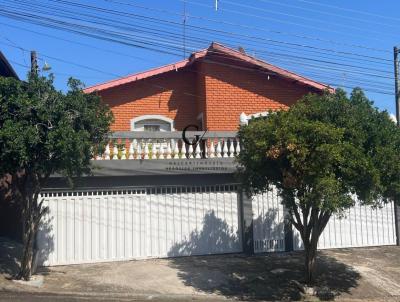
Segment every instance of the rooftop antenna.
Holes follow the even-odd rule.
[[[185,60],[186,56],[186,23],[187,19],[186,10],[186,0],[183,0],[183,57]]]

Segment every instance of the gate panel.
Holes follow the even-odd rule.
[[[392,245],[396,244],[396,237],[394,219],[394,207],[393,203],[389,203],[380,208],[373,208],[370,206],[364,206],[357,204],[352,208],[346,211],[343,217],[332,216],[325,229],[321,235],[319,240],[318,247],[320,249],[372,246],[387,245]],[[303,250],[302,242],[298,231],[294,229],[294,250]]]
[[[275,188],[273,191],[269,191],[263,194],[258,194],[252,198],[253,218],[253,227],[254,249],[254,253],[281,251],[285,251],[284,218],[284,210],[280,198]]]
[[[115,191],[65,192],[41,194],[49,208],[49,213],[43,220],[38,236],[39,264],[48,265],[59,265],[133,259],[151,257],[162,257],[241,252],[242,248],[239,224],[239,200],[236,186],[225,186],[199,187],[171,187],[159,189],[142,189]]]

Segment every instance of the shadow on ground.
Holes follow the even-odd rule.
[[[227,297],[248,300],[302,300],[301,292],[295,281],[302,282],[303,278],[303,252],[289,252],[287,253],[271,253],[248,257],[237,254],[227,254],[223,256],[210,255],[179,258],[172,258],[169,265],[178,270],[178,275],[184,284],[204,293],[222,295]],[[316,286],[319,290],[317,296],[321,299],[332,299],[337,295],[344,293],[349,293],[352,288],[357,287],[360,274],[347,265],[321,252],[317,258]],[[204,218],[202,230],[191,235],[187,240],[176,245],[171,250],[171,255],[179,255],[183,250],[185,255],[192,255],[204,250],[205,242],[208,246],[213,245],[215,250],[221,252],[221,247],[231,247],[232,241],[235,245],[238,241],[224,222],[212,213]]]
[[[22,257],[23,246],[20,242],[4,237],[0,237],[0,276],[3,276],[8,279],[11,279],[17,275],[19,271],[20,261]],[[36,256],[34,259],[34,266],[36,266],[36,272],[42,274],[46,274],[49,272],[47,268],[42,266],[46,261],[51,253],[54,249],[54,240],[51,234],[51,224],[49,218],[44,219],[39,228],[38,237],[37,235],[38,243],[40,240],[40,247],[36,251]]]
[[[0,275],[4,275],[6,278],[10,278],[14,276],[18,273],[19,267],[19,260],[21,256],[22,248],[22,244],[15,241],[9,240],[3,237],[0,237]]]

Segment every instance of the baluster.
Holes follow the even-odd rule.
[[[194,150],[195,154],[195,158],[201,158],[200,154],[201,152],[200,147],[200,143],[202,142],[198,142],[195,147],[195,152]]]
[[[209,139],[206,139],[204,145],[205,151],[204,149],[204,154],[205,158],[208,158],[209,156],[208,140]]]
[[[151,147],[152,154],[151,159],[157,159],[157,155],[156,142],[153,142],[152,145],[152,149]]]
[[[228,140],[225,138],[223,141],[222,157],[227,157],[228,155],[228,148],[227,143],[228,145]]]
[[[239,139],[236,139],[236,155],[239,155],[241,150],[240,147],[240,143]]]
[[[116,139],[113,143],[113,154],[112,159],[114,160],[118,159],[118,152],[117,141]]]
[[[135,142],[136,140],[134,139],[133,141],[129,140],[128,139],[129,145],[129,149],[128,153],[129,153],[128,159],[133,160],[131,159],[135,159],[134,158],[135,147],[134,149]]]
[[[217,139],[217,142],[216,155],[217,158],[221,158],[222,157],[221,152],[222,151],[221,148],[221,143],[220,139]]]
[[[229,157],[233,158],[234,156],[234,140],[235,139],[231,138],[229,140],[230,145],[229,148]]]
[[[107,143],[104,154],[105,154],[105,160],[110,160],[110,145],[111,144]]]
[[[216,157],[215,156],[215,149],[214,142],[214,138],[213,138],[209,140],[211,140],[211,141],[209,153],[209,157],[212,158]]]
[[[174,159],[179,158],[179,148],[178,141],[173,140],[172,143],[173,141],[173,157]]]
[[[99,153],[99,148],[96,148],[96,151],[95,160],[102,160],[102,154]]]
[[[164,145],[161,141],[159,144],[159,154],[158,159],[164,159]]]
[[[121,145],[122,143],[121,155],[120,159],[122,160],[126,160],[127,156],[126,158],[126,140],[125,142],[122,138],[121,142],[122,140]]]
[[[149,148],[148,143],[149,145],[148,141],[144,141],[144,159],[149,159]]]
[[[190,158],[189,156],[189,152],[188,147],[184,141],[182,141],[182,148],[184,152],[182,156],[184,156],[186,158]]]
[[[137,145],[136,152],[136,159],[140,159],[138,160],[142,159],[142,141],[141,139]]]
[[[193,151],[193,145],[189,145],[188,154],[188,158],[193,158],[193,153],[194,149]]]
[[[172,151],[171,146],[171,142],[167,142],[166,155],[166,159],[170,159],[172,158],[171,155]]]

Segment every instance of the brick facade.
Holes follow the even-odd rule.
[[[189,64],[179,69],[170,69],[166,72],[145,77],[138,80],[132,75],[133,80],[101,89],[97,92],[102,98],[104,102],[110,105],[115,117],[115,122],[111,130],[118,131],[129,131],[131,119],[144,115],[161,115],[173,119],[176,130],[181,130],[188,124],[201,124],[198,118],[203,113],[203,129],[233,131],[238,129],[240,115],[243,111],[247,115],[263,111],[285,109],[309,92],[321,93],[322,88],[318,88],[303,83],[301,78],[296,75],[290,78],[257,67],[244,60],[233,59],[226,56],[218,56],[211,54],[202,59],[195,60]]]

